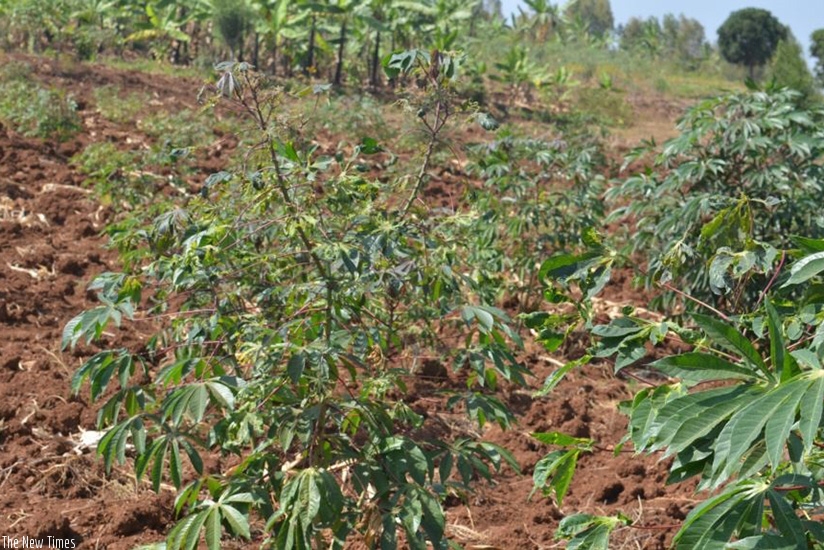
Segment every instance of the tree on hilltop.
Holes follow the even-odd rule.
[[[593,36],[598,37],[602,37],[606,32],[614,30],[614,17],[609,0],[574,0],[566,6],[565,15],[568,19],[573,20],[580,18],[587,24],[589,33]]]
[[[811,38],[810,54],[816,59],[815,72],[819,85],[824,87],[824,28],[813,31]]]
[[[792,36],[785,40],[781,41],[771,62],[770,75],[777,85],[790,88],[798,91],[802,94],[800,101],[802,105],[809,105],[817,96],[815,82],[804,59],[802,46]]]
[[[773,56],[780,42],[787,39],[788,31],[768,10],[757,8],[746,8],[732,13],[718,30],[718,45],[722,57],[730,63],[743,65],[748,68],[750,78],[754,78],[755,68],[766,64]]]

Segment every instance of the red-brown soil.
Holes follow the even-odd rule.
[[[41,79],[71,90],[77,99],[85,129],[75,139],[59,144],[24,138],[7,128],[0,127],[0,536],[73,539],[78,548],[129,549],[137,544],[160,540],[173,522],[173,492],[162,490],[158,496],[133,480],[125,468],[107,475],[91,449],[79,447],[79,434],[95,427],[96,409],[88,404],[87,395],[70,396],[70,376],[93,349],[81,347],[76,353],[60,352],[60,334],[67,321],[96,302],[84,287],[98,273],[117,269],[117,259],[100,233],[113,213],[96,203],[69,159],[91,141],[106,139],[125,147],[127,137],[139,143],[144,137],[131,135],[135,128],[119,128],[104,120],[95,110],[91,93],[96,86],[114,84],[151,93],[162,105],[193,105],[199,82],[84,65],[61,69],[53,63],[29,59]],[[616,537],[616,548],[663,548],[694,502],[691,486],[664,486],[668,463],[622,451],[616,458],[611,451],[625,433],[626,420],[615,410],[618,402],[632,396],[625,382],[614,377],[607,363],[576,371],[549,397],[533,398],[530,391],[512,389],[505,398],[521,419],[517,429],[504,433],[492,427],[482,435],[512,451],[523,469],[521,475],[506,469],[493,486],[482,486],[464,502],[449,502],[449,533],[469,549],[525,549],[555,547],[554,532],[560,519],[576,510],[605,515],[619,510],[636,520],[636,527],[623,529]],[[600,450],[583,458],[562,509],[538,494],[528,501],[534,465],[549,450],[529,437],[530,432],[555,430],[598,440]],[[533,385],[537,388],[563,357],[550,357],[531,344],[524,358],[534,373]],[[140,333],[117,331],[106,338],[127,345],[140,340]],[[447,423],[460,423],[459,415],[440,410],[436,399],[427,413],[441,415]],[[627,289],[616,285],[607,297],[621,304]],[[220,158],[203,161],[204,174],[220,165]],[[428,402],[423,392],[419,392],[422,405]],[[443,183],[431,186],[443,193]]]

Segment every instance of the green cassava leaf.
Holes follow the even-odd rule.
[[[760,370],[768,379],[772,379],[773,375],[768,369],[761,355],[747,338],[732,326],[724,322],[711,317],[700,314],[693,314],[693,318],[696,322],[707,334],[711,341],[733,352],[738,353],[752,365]]]
[[[820,274],[824,269],[824,251],[820,251],[809,255],[794,263],[791,267],[790,272],[790,276],[783,286],[786,287],[803,283]]]
[[[651,363],[652,366],[671,376],[679,378],[689,383],[698,383],[713,380],[735,379],[748,380],[756,379],[758,373],[750,368],[732,363],[715,355],[699,352],[691,352],[678,355],[668,356]]]

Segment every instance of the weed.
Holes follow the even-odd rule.
[[[166,183],[166,178],[147,170],[147,159],[150,155],[143,151],[136,152],[119,150],[113,143],[103,142],[90,144],[71,159],[80,173],[86,176],[85,184],[94,187],[96,194],[102,203],[111,205],[119,209],[123,208],[130,209],[135,205],[144,204],[153,200],[158,192]]]
[[[136,119],[138,114],[145,106],[148,99],[146,96],[133,92],[126,94],[119,87],[111,85],[107,85],[94,90],[95,105],[98,111],[103,117],[112,122],[119,124],[124,124],[133,123]]]
[[[577,89],[574,95],[573,107],[582,113],[590,115],[597,121],[607,126],[620,127],[631,125],[633,120],[633,111],[622,93],[615,91],[610,87],[593,88],[589,87],[582,87]]]
[[[77,105],[72,96],[61,90],[44,88],[30,81],[20,78],[0,84],[0,118],[25,136],[61,140],[67,139],[81,128],[81,122],[76,112]]]
[[[352,136],[356,138],[369,136],[383,141],[390,137],[387,124],[380,103],[371,97],[365,96],[337,96],[321,103],[314,118],[332,133]],[[314,110],[314,106],[309,108]]]
[[[214,136],[212,128],[207,122],[204,115],[187,109],[183,109],[175,112],[157,111],[146,117],[137,121],[138,129],[157,141],[163,150],[170,151],[174,149],[181,149],[209,143]]]

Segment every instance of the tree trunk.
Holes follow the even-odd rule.
[[[172,65],[176,65],[180,64],[181,55],[182,41],[175,40],[171,58]]]
[[[371,77],[370,82],[373,87],[377,88],[380,84],[379,74],[380,58],[379,56],[380,52],[380,43],[381,35],[380,31],[377,31],[375,44],[373,52],[371,67]]]
[[[272,56],[272,64],[271,62],[272,70],[272,75],[275,76],[277,75],[278,53],[278,38],[276,34],[273,41]]]
[[[311,22],[307,58],[304,67],[304,74],[308,76],[310,72],[310,69],[314,67],[314,55],[315,35],[316,19],[314,14],[313,14]]]
[[[181,63],[182,55],[182,50],[183,42],[179,40],[175,40],[175,43],[172,54],[172,64],[177,65]],[[187,11],[184,5],[178,10],[177,17],[177,21],[183,21],[187,15]]]
[[[260,70],[259,63],[259,57],[260,37],[258,32],[255,32],[254,35],[253,52],[253,56],[252,63],[256,70]]]
[[[339,40],[338,56],[334,79],[334,83],[337,87],[341,85],[345,49],[346,35],[346,19],[344,19],[341,26]]]
[[[396,51],[396,41],[394,33],[393,33],[391,37],[391,44],[390,51],[392,52]],[[396,79],[392,78],[389,79],[389,84],[392,89],[394,89],[396,84]]]

